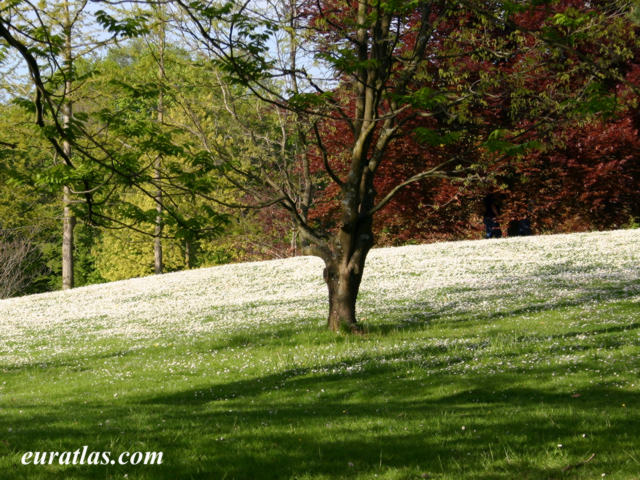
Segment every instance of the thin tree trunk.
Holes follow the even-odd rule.
[[[298,247],[298,230],[296,226],[294,225],[292,229],[290,248],[291,254],[293,256],[297,256],[298,252],[297,245]]]
[[[192,265],[192,244],[191,240],[187,239],[185,241],[184,259],[185,267],[186,269],[190,269]]]
[[[70,206],[71,202],[71,196],[69,187],[63,186],[63,231],[62,254],[62,289],[70,289],[74,287],[74,230],[76,222],[76,218],[72,213]]]
[[[162,214],[162,193],[161,189],[157,189],[155,196],[156,208],[157,213],[154,234],[154,270],[155,274],[163,274],[163,257],[162,238],[161,238],[163,229]],[[155,178],[158,179],[159,175],[158,169],[156,164],[156,169]]]
[[[62,254],[62,289],[70,289],[74,287],[74,230],[76,223],[76,219],[72,212],[70,206],[72,202],[71,195],[71,189],[67,186],[63,186],[63,231]],[[72,86],[73,60],[71,42],[71,22],[69,9],[69,5],[65,1],[65,53],[64,57],[66,78],[64,88],[65,100],[62,107],[63,121],[63,126],[66,130],[70,127],[72,116],[72,103],[70,97]],[[68,140],[64,140],[62,147],[64,152],[67,157],[71,157],[71,146]]]
[[[163,222],[162,215],[163,211],[162,198],[162,189],[158,186],[155,195],[156,210],[157,212],[154,235],[154,268],[155,274],[162,274],[164,269],[163,260],[163,249],[162,242]],[[159,125],[162,125],[164,120],[164,98],[163,94],[164,68],[165,36],[164,24],[162,24],[160,36],[160,46],[158,71],[160,86],[158,96],[158,103],[157,120]],[[161,178],[161,172],[162,154],[159,152],[154,165],[154,178],[158,185]]]

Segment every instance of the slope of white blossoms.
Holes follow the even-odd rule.
[[[209,333],[224,334],[240,330],[323,321],[327,308],[327,293],[322,277],[323,261],[310,257],[297,257],[290,259],[227,265],[97,285],[0,301],[0,366],[19,365],[89,348],[102,340],[121,341],[129,347],[158,339],[197,336]],[[470,317],[481,314],[522,311],[542,306],[589,305],[623,292],[626,299],[640,302],[640,229],[609,232],[441,243],[372,250],[368,259],[358,307],[359,314],[369,322],[397,316],[404,321],[423,321],[445,315],[465,313]]]

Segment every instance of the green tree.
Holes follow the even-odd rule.
[[[47,97],[51,115],[50,124],[66,134],[54,145],[55,149],[49,148],[52,159],[47,174],[40,179],[47,178],[62,190],[62,289],[74,288],[74,231],[77,223],[73,205],[89,197],[92,190],[90,167],[85,161],[81,152],[72,151],[72,145],[86,114],[80,111],[78,115],[74,115],[74,106],[87,100],[82,98],[83,85],[93,72],[86,69],[90,64],[86,60],[115,39],[113,35],[97,38],[90,23],[93,14],[89,10],[87,0],[61,0],[56,2],[43,2],[36,3],[21,1],[2,2],[2,14],[8,19],[6,32],[13,41],[22,45],[24,49],[34,53],[33,64],[28,68],[41,70],[38,74],[41,82],[40,89],[46,88],[49,93]],[[39,111],[39,122],[45,127],[44,118]],[[43,133],[51,138],[52,132],[50,128]],[[29,102],[23,101],[24,105],[31,109]],[[80,68],[79,61],[84,69]]]
[[[0,149],[0,235],[2,239],[4,260],[0,262],[4,287],[4,296],[38,292],[52,288],[59,279],[54,272],[59,272],[60,261],[58,236],[59,198],[48,187],[40,185],[33,187],[32,171],[39,171],[49,165],[50,157],[32,121],[32,117],[17,105],[0,104],[0,142],[5,148]]]
[[[91,101],[83,103],[83,110],[70,117],[68,122],[58,114],[64,104],[57,100],[66,72],[63,68],[44,68],[38,61],[50,61],[64,46],[64,35],[54,37],[51,29],[39,25],[50,48],[42,49],[27,40],[32,30],[9,15],[0,20],[0,32],[6,43],[25,60],[35,87],[35,106],[36,122],[65,165],[48,169],[39,175],[53,183],[67,185],[71,193],[76,195],[72,209],[91,224],[107,228],[128,228],[142,234],[149,234],[148,224],[155,227],[151,234],[157,238],[175,236],[184,239],[218,233],[225,218],[207,207],[195,214],[179,208],[196,192],[205,192],[212,187],[211,165],[191,152],[188,145],[181,143],[179,129],[166,124],[166,101],[163,90],[163,53],[155,71],[159,73],[150,81],[144,74],[130,84],[127,77],[112,82],[95,70],[96,62],[74,57],[74,65],[86,65],[86,76],[80,77],[80,69],[74,68],[71,74],[86,81],[73,86],[74,95],[87,94]],[[149,31],[141,22],[148,16],[140,12],[140,21],[128,19],[118,23],[108,12],[100,11],[95,14],[106,30],[107,39],[101,42],[102,47],[112,38],[139,35]],[[106,98],[90,96],[99,87]],[[145,198],[154,200],[150,209]],[[38,13],[43,6],[33,7]],[[20,7],[14,1],[12,7]]]
[[[527,87],[537,79],[535,64],[559,65],[564,57],[554,52],[571,48],[573,42],[586,37],[593,40],[586,25],[608,28],[613,23],[607,9],[602,16],[577,11],[566,2],[449,2],[443,1],[391,2],[364,0],[349,2],[269,2],[264,8],[247,3],[227,2],[217,8],[208,3],[176,1],[191,19],[190,36],[200,38],[203,48],[228,75],[228,79],[251,90],[260,99],[292,114],[293,123],[305,126],[293,136],[292,155],[273,155],[243,171],[243,188],[252,184],[266,205],[271,199],[291,213],[297,224],[306,252],[321,257],[325,262],[324,276],[329,292],[328,328],[358,330],[355,305],[367,255],[375,243],[372,225],[379,212],[403,189],[432,176],[467,180],[505,155],[518,158],[534,144],[527,141],[526,128],[513,124],[503,129],[490,126],[495,101],[530,101],[527,112],[554,112],[544,118],[529,119],[533,125],[546,118],[548,127],[578,110],[586,97],[594,106],[606,97],[589,94],[595,84],[583,83],[573,91],[553,88],[554,82],[563,82],[561,73],[544,79],[550,87],[537,99]],[[397,174],[403,170],[402,157],[388,154],[400,138],[414,134],[442,160],[404,178]],[[339,217],[331,222],[313,223],[306,214],[313,203],[313,192],[332,183],[339,201]],[[515,57],[529,59],[509,82],[511,98],[502,97],[509,74],[496,66]],[[590,62],[607,66],[616,53],[603,46],[607,60],[590,59],[579,53],[571,61],[581,73]],[[313,143],[323,168],[311,171],[304,152]],[[385,195],[378,195],[375,187],[383,172],[389,179]],[[329,143],[342,143],[340,158],[333,156]],[[616,3],[617,13],[626,11],[629,3]],[[618,45],[619,34],[614,34],[607,45]],[[565,41],[562,28],[573,31]],[[604,8],[589,1],[591,8]],[[274,45],[282,47],[275,55]]]
[[[441,71],[434,84],[442,89],[421,89],[417,80],[429,63],[448,57],[454,50],[444,51],[443,43],[435,35],[440,25],[448,20],[453,6],[439,0],[404,4],[362,0],[354,3],[321,2],[312,7],[291,1],[271,3],[267,12],[252,11],[248,5],[228,3],[218,9],[200,2],[177,2],[190,15],[194,31],[233,81],[246,87],[265,102],[273,104],[296,125],[301,125],[284,145],[290,151],[283,155],[269,155],[256,167],[255,163],[242,171],[247,185],[262,193],[263,203],[276,202],[291,213],[297,224],[305,252],[321,257],[325,262],[324,277],[329,293],[328,328],[357,330],[356,301],[368,252],[375,243],[372,228],[375,214],[387,204],[400,189],[424,178],[447,174],[454,161],[448,160],[401,181],[382,199],[377,196],[374,183],[390,145],[398,138],[407,134],[405,127],[412,116],[405,114],[410,107],[420,107],[425,115],[446,114],[448,107],[462,102],[469,91],[457,92],[451,89],[451,72]],[[334,229],[324,229],[307,218],[314,190],[331,181],[338,186],[341,212]],[[330,158],[325,144],[327,137],[321,127],[324,119],[336,119],[344,132],[346,168],[338,171]],[[322,158],[323,172],[312,175],[307,145],[313,141]],[[274,56],[270,54],[274,41],[281,49],[281,54]],[[309,65],[309,57],[317,61],[317,66]],[[319,80],[319,69],[327,80]]]
[[[176,247],[182,251],[185,269],[201,262],[194,259],[200,241],[206,242],[220,233],[226,224],[226,216],[211,208],[205,191],[222,188],[216,172],[207,172],[209,160],[192,149],[192,144],[197,138],[192,123],[184,120],[194,113],[194,107],[206,101],[215,102],[215,98],[199,97],[200,80],[191,64],[193,60],[183,51],[162,46],[162,39],[153,34],[135,40],[128,46],[111,50],[97,68],[102,72],[96,79],[94,87],[103,92],[104,115],[108,116],[115,135],[129,146],[138,146],[141,157],[154,171],[145,186],[153,197],[153,205],[148,204],[149,195],[142,195],[133,188],[124,188],[110,210],[108,215],[118,220],[112,227],[123,227],[128,217],[138,223],[129,225],[153,240],[154,271],[160,274],[165,246],[171,253],[167,269],[171,271],[183,266],[176,262]],[[140,255],[141,269],[147,274],[148,259],[145,248],[137,247],[130,252],[131,265],[137,251]],[[146,135],[139,144],[130,132],[153,131],[153,141],[144,146]],[[115,237],[122,235],[105,233],[103,239],[109,238],[112,246]],[[198,124],[198,128],[207,128],[206,122]],[[110,250],[100,247],[96,251],[106,252]],[[136,269],[129,268],[122,270],[131,272]]]

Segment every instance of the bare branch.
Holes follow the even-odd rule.
[[[381,209],[388,204],[399,191],[405,187],[411,184],[429,177],[451,178],[449,176],[440,171],[444,166],[451,163],[456,160],[456,158],[452,158],[428,170],[416,174],[394,187],[380,202],[367,212],[368,217]]]
[[[317,144],[321,152],[325,169],[330,177],[338,186],[342,187],[345,183],[335,174],[328,161],[328,153],[322,141],[318,126],[316,121],[313,126]]]

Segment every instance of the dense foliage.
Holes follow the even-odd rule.
[[[499,221],[506,233],[511,222],[529,218],[536,233],[546,233],[618,228],[637,224],[640,213],[640,199],[637,194],[640,176],[640,110],[638,102],[639,77],[637,27],[631,22],[614,17],[598,27],[590,23],[591,35],[577,38],[570,53],[547,48],[544,54],[535,46],[544,43],[540,36],[555,33],[558,28],[569,29],[571,24],[564,15],[580,18],[581,10],[593,15],[607,15],[607,5],[582,2],[555,2],[517,14],[511,26],[495,28],[490,39],[477,35],[477,24],[487,23],[465,12],[452,13],[448,21],[441,24],[437,40],[446,44],[455,35],[466,35],[467,50],[451,60],[447,70],[453,89],[460,90],[484,84],[491,94],[485,98],[470,101],[451,115],[430,116],[408,124],[403,137],[390,147],[375,186],[381,198],[403,179],[457,155],[481,163],[479,179],[436,178],[409,185],[395,197],[376,219],[375,231],[381,242],[388,245],[444,239],[478,238],[482,233],[483,198],[491,192],[500,198],[502,206]],[[344,169],[346,148],[344,138],[350,134],[337,117],[328,122],[323,133],[336,170]],[[336,185],[330,183],[322,191],[312,216],[321,222],[332,222],[340,208]],[[421,80],[425,92],[432,95],[431,102],[444,100],[435,96],[435,88],[442,88],[442,78],[435,83],[429,69],[442,69],[442,63],[427,68]],[[579,60],[585,57],[602,63],[596,68]],[[463,127],[464,134],[451,134],[452,124]],[[318,153],[314,169],[322,169]],[[612,48],[617,48],[616,56],[606,55]],[[509,43],[521,45],[518,50],[510,49]],[[577,91],[583,99],[576,104]]]
[[[352,245],[362,266],[370,246],[445,239],[478,238],[483,235],[483,199],[490,193],[501,200],[499,220],[505,235],[512,220],[529,219],[535,233],[617,228],[640,223],[640,161],[640,74],[637,12],[625,2],[543,1],[539,2],[476,2],[459,9],[438,1],[401,5],[373,2],[269,2],[269,15],[230,4],[207,8],[203,2],[171,2],[161,7],[151,2],[123,12],[110,7],[82,18],[110,35],[109,39],[89,35],[78,43],[94,46],[65,61],[65,41],[87,33],[56,24],[56,12],[85,7],[61,0],[46,11],[50,22],[39,25],[20,12],[20,2],[1,2],[3,72],[0,142],[0,247],[25,275],[4,296],[60,288],[63,185],[71,194],[65,203],[82,223],[75,231],[75,285],[152,274],[157,246],[162,244],[164,271],[228,262],[287,256],[305,251],[320,255],[338,278],[338,260]],[[63,119],[64,102],[73,102],[73,116],[66,125]],[[40,77],[34,77],[30,57],[39,68]],[[371,229],[367,245],[356,245]],[[25,75],[24,59],[31,70],[31,81]]]

